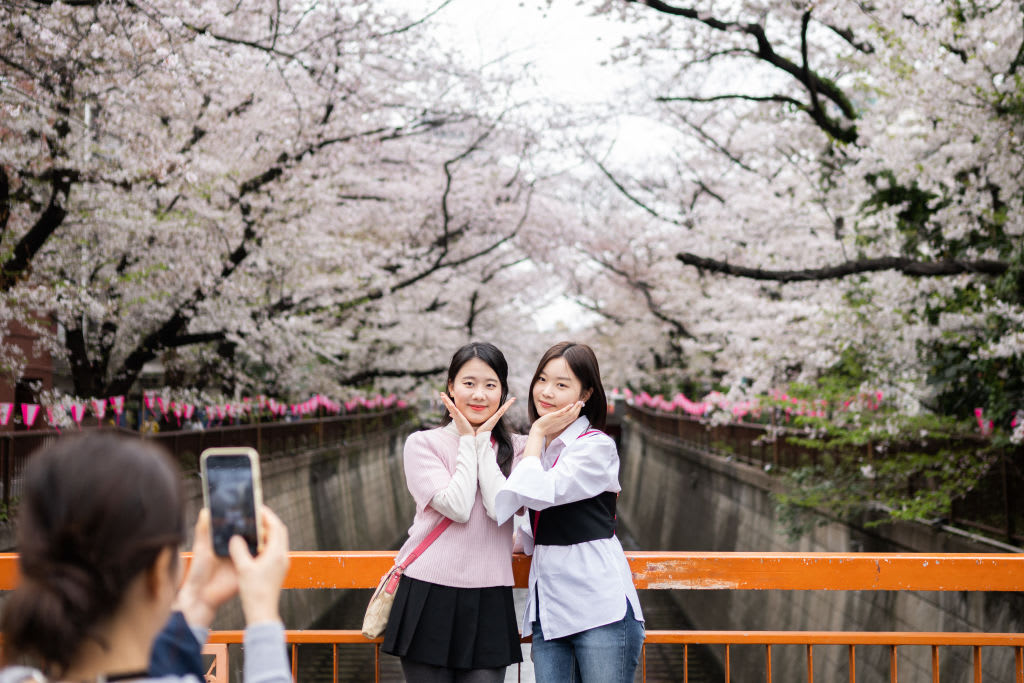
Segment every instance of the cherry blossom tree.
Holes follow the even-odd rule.
[[[591,2],[608,20],[648,26],[647,34],[623,40],[614,57],[644,71],[647,86],[622,95],[629,109],[672,131],[661,153],[638,162],[614,158],[606,146],[591,145],[584,153],[615,201],[589,187],[594,224],[605,224],[607,241],[617,233],[631,235],[628,249],[615,251],[610,241],[587,255],[596,279],[579,292],[603,292],[590,303],[608,322],[642,329],[652,353],[708,370],[704,376],[733,384],[743,378],[762,388],[781,381],[815,378],[855,359],[864,379],[885,386],[908,411],[926,408],[967,415],[977,406],[991,407],[1001,419],[1024,402],[1024,321],[1021,67],[1024,63],[1024,15],[1017,3],[945,1],[796,3],[779,0],[690,2]]]
[[[12,319],[33,322],[41,341],[69,362],[76,395],[99,396],[127,392],[149,362],[160,359],[175,381],[230,390],[247,386],[286,395],[382,380],[409,381],[438,372],[454,345],[476,335],[506,333],[521,327],[523,306],[515,299],[524,275],[516,235],[534,216],[531,135],[511,117],[500,83],[462,69],[419,29],[421,20],[378,10],[370,3],[150,2],[140,3],[11,1],[0,8],[0,329]],[[16,348],[0,343],[0,364],[16,379],[22,363]]]

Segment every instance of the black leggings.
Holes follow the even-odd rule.
[[[454,669],[415,662],[405,658],[401,658],[401,663],[406,683],[502,683],[505,678],[506,667],[487,669]]]

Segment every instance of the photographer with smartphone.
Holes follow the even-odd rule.
[[[33,456],[26,470],[18,520],[20,584],[6,602],[3,610],[4,662],[0,683],[42,679],[84,681],[155,680],[148,667],[155,639],[177,606],[195,633],[203,638],[218,606],[238,591],[246,621],[244,680],[277,683],[291,681],[278,603],[288,564],[287,528],[268,508],[261,508],[262,552],[254,557],[241,537],[230,539],[230,559],[215,557],[207,513],[197,522],[193,562],[183,584],[179,548],[185,537],[180,473],[164,452],[145,442],[94,432],[82,437],[62,440]],[[195,683],[196,677],[186,675],[176,679]],[[176,677],[164,675],[160,680],[172,683]]]

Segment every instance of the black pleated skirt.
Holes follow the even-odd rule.
[[[383,638],[381,649],[387,653],[421,663],[455,669],[473,669],[505,667],[522,661],[519,632],[511,587],[458,588],[439,585],[402,576]]]

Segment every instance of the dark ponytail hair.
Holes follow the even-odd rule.
[[[42,668],[50,677],[61,677],[87,639],[104,644],[101,632],[104,623],[120,609],[132,579],[152,566],[163,549],[170,548],[176,564],[178,548],[185,538],[180,472],[164,451],[137,439],[94,432],[82,437],[65,438],[32,455],[24,475],[24,492],[17,512],[20,583],[4,605],[2,620],[5,663],[26,662]]]
[[[581,413],[588,418],[592,427],[603,431],[606,425],[607,415],[607,400],[601,379],[599,366],[596,356],[591,347],[585,344],[565,341],[556,344],[546,351],[539,363],[529,386],[528,416],[531,422],[536,421],[539,415],[533,400],[533,389],[547,363],[555,358],[562,357],[581,384],[582,393],[592,389],[592,393],[586,401]]]
[[[507,361],[501,351],[492,344],[484,342],[471,342],[458,349],[452,358],[449,366],[445,392],[449,393],[447,387],[453,383],[461,367],[470,360],[477,358],[484,362],[497,374],[501,387],[501,395],[500,404],[504,404],[509,394]],[[503,416],[492,430],[492,435],[497,443],[498,449],[496,460],[501,471],[507,478],[510,474],[514,452],[511,437],[505,424]],[[446,411],[442,419],[442,424],[447,424],[452,420]]]

